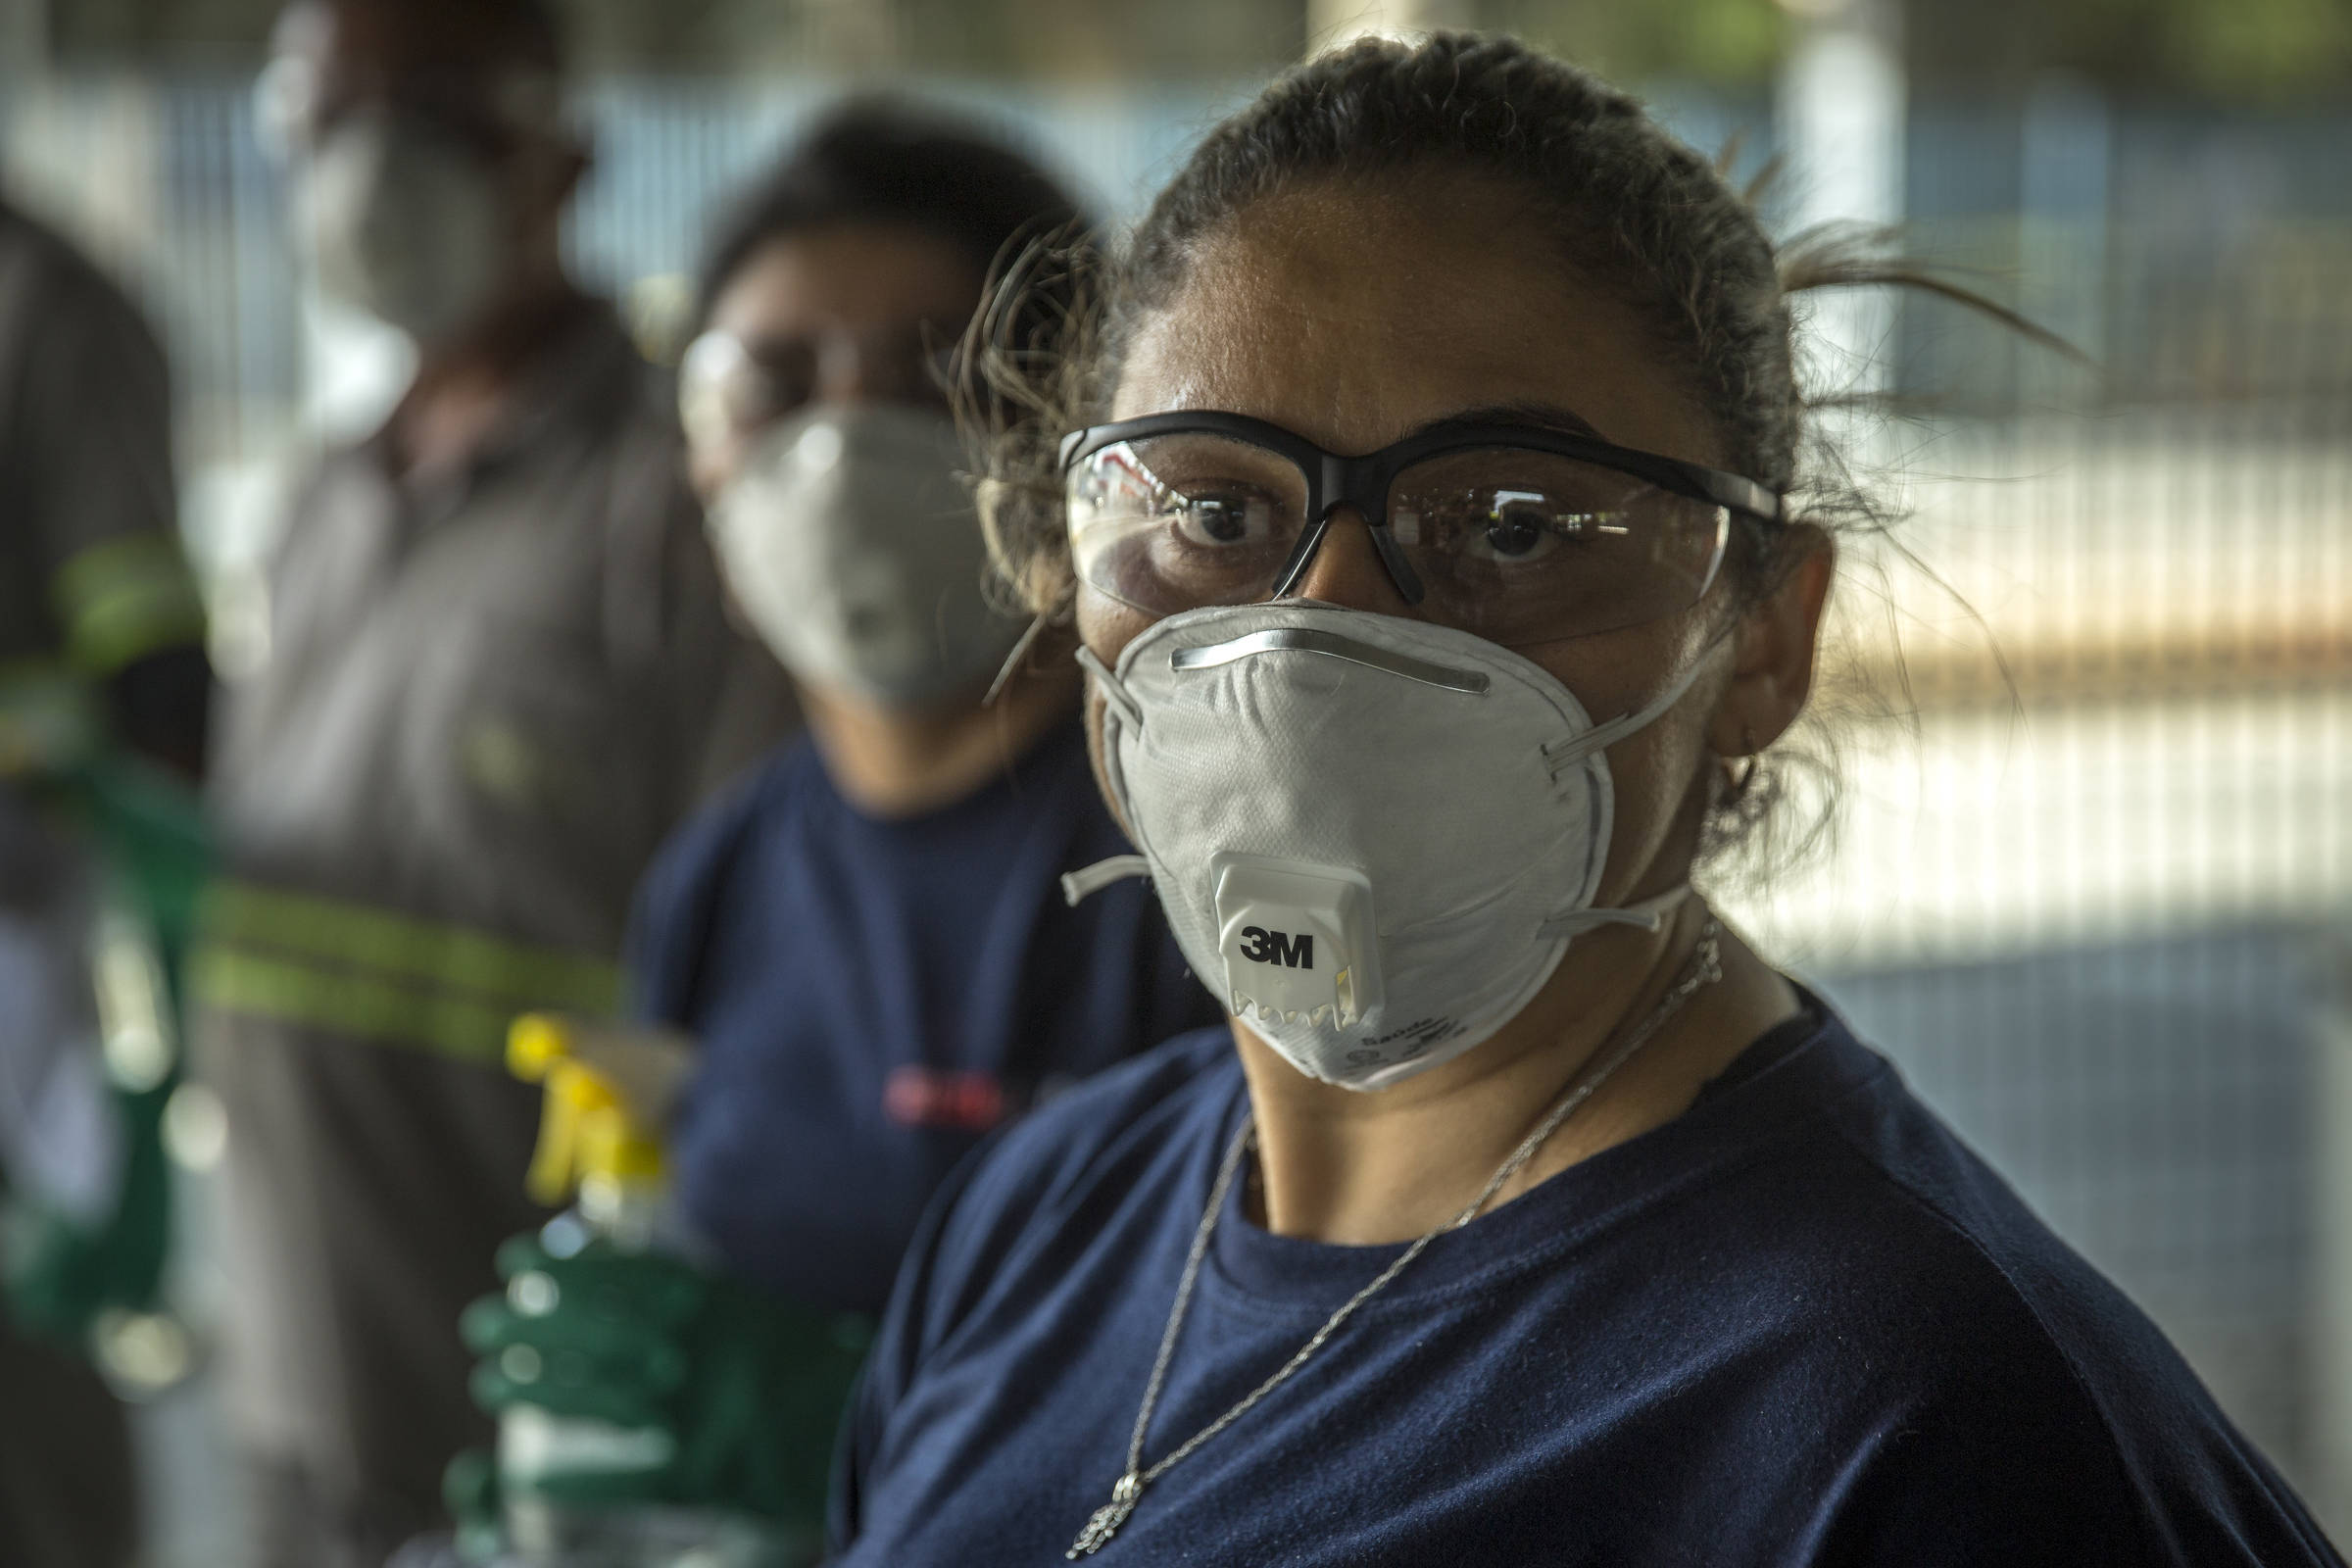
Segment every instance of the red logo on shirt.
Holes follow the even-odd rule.
[[[989,1073],[975,1070],[948,1071],[905,1064],[893,1070],[885,1083],[884,1109],[891,1120],[904,1126],[951,1128],[967,1131],[984,1131],[1003,1121],[1011,1107],[1004,1087]]]

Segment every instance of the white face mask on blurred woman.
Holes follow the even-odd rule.
[[[299,231],[325,293],[406,332],[421,344],[443,340],[487,310],[506,271],[503,220],[495,174],[459,142],[423,123],[380,113],[346,117],[319,142],[304,166],[294,202]]]
[[[965,459],[952,419],[944,412],[910,405],[818,404],[765,431],[710,511],[711,532],[733,594],[763,640],[796,678],[899,710],[935,706],[985,685],[1016,643],[1024,623],[992,608],[983,593],[986,548],[961,471]]]

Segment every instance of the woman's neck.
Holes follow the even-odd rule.
[[[1080,672],[1073,666],[1046,670],[1026,667],[1010,679],[992,705],[964,704],[943,710],[905,711],[863,702],[844,694],[803,684],[800,693],[813,743],[837,790],[861,812],[884,819],[915,816],[962,801],[1004,773],[1045,734],[1076,713]]]
[[[1237,1020],[1233,1025],[1256,1117],[1261,1186],[1253,1211],[1274,1233],[1347,1245],[1402,1243],[1458,1214],[1601,1049],[1642,1025],[1676,982],[1703,928],[1707,912],[1693,898],[1658,933],[1608,927],[1579,939],[1542,992],[1495,1036],[1462,1055],[1384,1091],[1356,1092],[1305,1078]],[[1756,1037],[1799,1010],[1793,989],[1728,930],[1722,936],[1723,979],[1698,991],[1561,1126],[1494,1200],[1505,1203],[1575,1162],[1671,1120]]]

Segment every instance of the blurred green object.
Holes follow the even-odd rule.
[[[536,1235],[510,1241],[498,1257],[507,1292],[469,1306],[461,1326],[466,1344],[480,1358],[471,1381],[475,1400],[495,1415],[531,1405],[560,1417],[605,1422],[617,1431],[666,1434],[669,1451],[637,1468],[539,1474],[533,1491],[561,1506],[598,1508],[650,1504],[729,1510],[760,1516],[812,1539],[820,1535],[834,1439],[871,1336],[864,1319],[797,1306],[657,1250],[627,1250],[596,1238],[560,1257]]]
[[[164,1108],[175,1084],[169,1081],[155,1089],[136,1093],[116,1089],[113,1097],[123,1125],[124,1167],[114,1211],[103,1223],[89,1227],[50,1208],[26,1204],[14,1218],[7,1279],[12,1318],[26,1330],[63,1343],[84,1345],[102,1316],[114,1308],[146,1313],[159,1305],[169,1250],[172,1213],[171,1179],[161,1134]]]
[[[194,788],[162,768],[123,752],[100,753],[69,780],[116,886],[153,929],[174,1013],[179,1009],[184,959],[195,923],[197,909],[212,869],[212,853],[199,796]]]
[[[442,1483],[443,1500],[455,1524],[454,1551],[458,1559],[465,1564],[493,1564],[503,1549],[504,1532],[495,1456],[484,1450],[466,1450],[453,1457],[445,1470]]]
[[[86,1345],[101,1317],[111,1312],[151,1313],[160,1302],[172,1230],[172,1176],[163,1137],[166,1111],[182,1076],[178,1037],[181,968],[211,858],[196,792],[163,770],[124,754],[101,752],[79,760],[44,790],[94,850],[103,871],[103,912],[92,945],[92,977],[97,993],[110,1094],[121,1126],[122,1170],[114,1210],[95,1225],[55,1211],[22,1191],[14,1192],[6,1273],[12,1317],[29,1330],[68,1344]]]

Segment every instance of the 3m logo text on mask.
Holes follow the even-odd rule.
[[[1225,983],[1220,994],[1240,1016],[1264,1018],[1344,1018],[1352,1023],[1377,998],[1377,958],[1368,884],[1350,868],[1221,852],[1212,863],[1218,947]]]
[[[1252,925],[1243,928],[1241,950],[1244,956],[1256,963],[1278,963],[1291,968],[1314,969],[1314,937],[1309,933],[1294,935]]]

